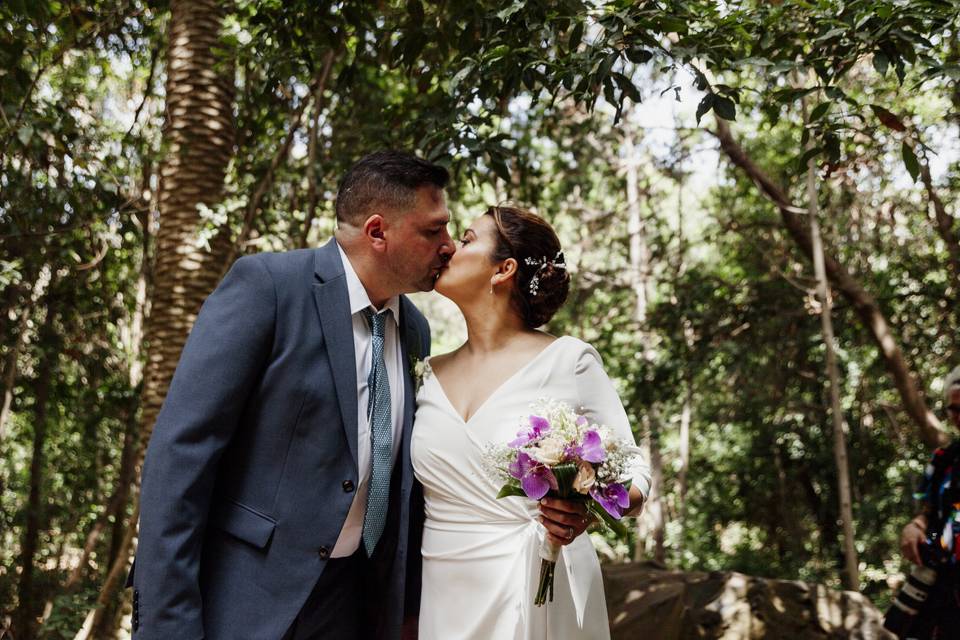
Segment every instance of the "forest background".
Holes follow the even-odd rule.
[[[489,204],[511,199],[534,208],[558,228],[573,279],[569,302],[547,328],[597,345],[652,462],[656,489],[626,544],[592,534],[606,562],[652,559],[680,569],[732,570],[859,590],[882,606],[902,568],[898,532],[915,509],[912,494],[930,449],[953,435],[941,415],[942,377],[959,362],[960,231],[955,220],[960,178],[960,4],[954,0],[586,1],[574,0],[325,2],[314,0],[7,0],[0,4],[0,528],[0,631],[18,639],[123,636],[130,611],[122,585],[136,541],[139,470],[150,431],[197,309],[235,258],[245,253],[317,246],[332,234],[335,182],[362,154],[383,147],[405,148],[451,168],[452,236]],[[434,324],[435,353],[455,347],[464,335],[454,311],[431,293],[416,297]]]

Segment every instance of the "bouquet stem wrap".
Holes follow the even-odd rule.
[[[548,601],[553,602],[553,590],[555,569],[561,548],[549,540],[545,536],[540,545],[539,552],[541,563],[540,576],[538,582],[538,586],[534,601],[535,606],[542,606]]]
[[[545,535],[538,552],[541,558],[541,567],[537,590],[534,601],[535,606],[542,606],[548,601],[553,602],[553,596],[555,567],[561,551],[561,547],[550,541]],[[555,466],[552,471],[557,481],[558,489],[547,494],[554,496],[567,499],[575,497],[571,487],[578,468],[574,465],[567,463]]]

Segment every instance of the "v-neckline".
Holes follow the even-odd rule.
[[[448,407],[463,425],[468,425],[486,406],[506,385],[537,361],[558,342],[565,336],[560,336],[551,342],[499,384],[477,407],[472,414],[468,418],[464,418],[451,401],[437,375],[431,368],[432,375],[441,394]],[[428,358],[427,363],[429,367],[429,360],[433,358]]]

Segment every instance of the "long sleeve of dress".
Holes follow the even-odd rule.
[[[584,343],[576,359],[575,372],[576,382],[580,405],[578,409],[592,421],[605,426],[612,430],[616,438],[626,440],[635,444],[635,438],[628,418],[618,394],[612,382],[604,370],[600,354],[592,347]],[[632,484],[638,489],[646,500],[650,491],[651,477],[648,461],[642,455],[638,455],[631,469]]]

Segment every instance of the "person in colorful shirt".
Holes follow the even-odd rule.
[[[926,467],[923,480],[916,495],[922,504],[922,510],[903,528],[900,544],[904,557],[912,563],[929,567],[936,571],[936,581],[930,589],[926,605],[921,609],[904,637],[920,639],[956,638],[960,627],[960,439],[955,438],[949,445],[937,449]],[[950,422],[960,431],[960,367],[956,367],[947,377],[944,384],[946,411]]]

